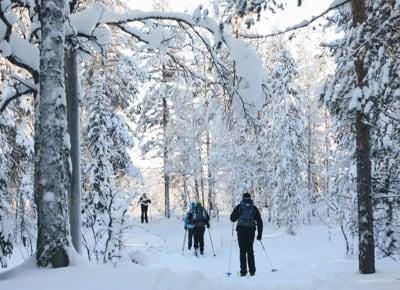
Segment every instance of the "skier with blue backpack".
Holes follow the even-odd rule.
[[[200,249],[200,254],[204,256],[204,241],[205,227],[209,228],[210,226],[210,220],[209,216],[207,212],[202,206],[201,202],[196,200],[195,207],[193,210],[189,212],[188,217],[188,221],[189,223],[194,225],[193,231],[194,239],[194,252],[196,256],[198,256],[198,252]]]
[[[251,276],[254,276],[256,271],[254,254],[253,247],[256,229],[257,227],[257,240],[261,240],[262,236],[263,226],[263,222],[260,213],[258,209],[251,198],[250,194],[246,192],[242,197],[242,201],[234,209],[230,216],[230,220],[233,222],[237,221],[237,225],[236,229],[240,251],[240,276],[247,276],[247,266],[248,264],[248,269]]]

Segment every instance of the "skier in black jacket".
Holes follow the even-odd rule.
[[[148,222],[148,215],[147,215],[149,203],[151,203],[151,200],[147,197],[146,193],[143,193],[142,197],[139,200],[139,202],[141,206],[141,223],[144,223],[144,220],[147,224]]]
[[[263,222],[259,211],[253,202],[249,193],[244,193],[240,204],[236,206],[230,216],[230,220],[234,222],[238,221],[236,229],[238,237],[238,241],[240,250],[240,276],[246,276],[247,272],[247,263],[251,277],[255,274],[256,270],[254,257],[253,246],[255,236],[256,226],[257,228],[257,240],[261,240],[262,236],[263,226]]]

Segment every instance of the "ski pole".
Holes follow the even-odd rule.
[[[259,240],[260,243],[266,255],[266,256],[271,268],[271,272],[276,272],[277,270],[278,269],[274,268],[268,254],[261,240]]]
[[[208,228],[209,235],[212,248],[213,252],[213,255],[216,256],[214,249],[213,243],[211,235],[210,229]]]
[[[234,227],[234,223],[232,223],[231,241],[230,249],[229,260],[228,272],[226,273],[229,278],[230,276],[231,274],[232,276],[231,269],[231,263],[232,251],[233,243]]]
[[[185,228],[184,241],[183,239],[182,251],[182,255],[184,255],[184,250],[186,241],[187,231]]]

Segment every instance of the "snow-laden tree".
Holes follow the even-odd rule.
[[[268,149],[269,166],[268,171],[270,175],[268,179],[268,187],[272,192],[272,200],[271,209],[278,225],[286,227],[289,234],[296,234],[299,226],[302,221],[305,207],[310,203],[305,200],[306,190],[305,174],[306,172],[306,156],[304,135],[305,131],[303,100],[304,94],[300,89],[296,80],[298,69],[294,59],[282,43],[277,43],[275,57],[274,65],[271,71],[271,82],[266,92],[269,96],[269,100],[266,106],[266,111],[265,115],[268,123],[268,130],[266,138],[266,145]]]
[[[369,67],[367,77],[370,88],[368,92],[369,101],[367,110],[371,110],[371,122],[375,125],[371,131],[372,183],[372,190],[374,197],[375,215],[374,219],[376,223],[374,227],[376,235],[375,239],[378,250],[377,254],[383,256],[389,256],[399,252],[400,248],[399,221],[397,208],[400,201],[399,192],[399,178],[398,174],[400,166],[399,149],[399,137],[400,112],[399,108],[400,86],[400,45],[397,40],[400,34],[397,28],[400,24],[400,4],[393,1],[377,1],[371,3],[366,25],[373,27],[379,26],[379,29],[372,28],[367,31],[373,35],[378,34],[377,41],[370,41],[365,44],[368,49],[365,61]]]
[[[67,75],[60,76],[64,71],[64,58],[65,40],[79,52],[94,47],[102,48],[101,41],[106,39],[109,34],[106,25],[115,26],[144,43],[157,48],[168,43],[168,39],[160,36],[159,30],[144,25],[144,30],[128,24],[134,22],[141,23],[153,18],[154,22],[169,21],[192,35],[197,35],[207,50],[210,60],[222,80],[227,71],[220,65],[216,49],[226,45],[230,61],[235,63],[238,83],[237,94],[231,94],[237,100],[236,104],[240,104],[244,107],[252,103],[252,99],[261,89],[256,73],[249,77],[249,67],[243,63],[252,60],[251,72],[257,67],[256,58],[252,51],[233,39],[218,23],[209,17],[207,11],[199,7],[192,15],[181,13],[144,12],[127,9],[123,10],[107,9],[98,3],[91,2],[80,7],[77,13],[72,7],[78,2],[42,1],[39,8],[38,1],[1,1],[0,12],[0,27],[1,55],[18,68],[25,71],[26,75],[16,77],[14,93],[1,100],[1,110],[13,100],[22,95],[32,93],[36,96],[41,93],[36,111],[37,121],[35,141],[35,198],[38,214],[38,244],[37,259],[40,266],[52,265],[56,267],[70,264],[67,249],[69,245],[69,230],[66,203],[67,192],[71,190],[69,182],[69,138],[65,130],[67,123],[64,98],[64,79],[73,76],[76,85],[77,66],[72,70],[67,69]],[[72,142],[74,157],[79,155],[78,142]],[[73,217],[79,213],[76,203]],[[46,122],[47,119],[55,120],[60,122]],[[68,13],[72,13],[66,26]],[[71,169],[78,173],[76,165]],[[39,80],[39,71],[44,72]],[[23,16],[19,17],[19,11],[23,11]],[[75,238],[79,230],[73,231]],[[58,218],[49,220],[50,215]],[[56,19],[53,14],[62,15]],[[74,178],[79,178],[79,174],[74,174]],[[11,21],[16,18],[23,21]],[[52,55],[48,46],[52,46]],[[69,64],[69,56],[65,59]],[[185,66],[175,60],[178,65]],[[80,223],[74,223],[78,228]],[[58,166],[56,169],[49,165]],[[38,8],[42,12],[37,14]],[[55,34],[60,37],[54,39]]]
[[[336,19],[346,36],[332,44],[335,53],[337,68],[334,75],[326,86],[324,99],[334,114],[339,116],[340,121],[349,120],[355,124],[355,130],[354,134],[356,142],[355,154],[357,169],[358,232],[359,238],[359,269],[361,273],[375,273],[374,240],[371,164],[371,149],[374,145],[371,141],[371,132],[375,113],[385,111],[385,104],[395,93],[398,86],[397,77],[398,66],[396,63],[397,43],[399,20],[399,3],[394,1],[378,1],[370,2],[362,0],[352,0],[349,4],[343,7],[341,13]]]
[[[128,208],[131,197],[117,188],[117,180],[123,175],[132,174],[134,168],[126,151],[132,141],[126,131],[124,120],[113,111],[112,100],[114,96],[110,87],[115,83],[107,76],[110,72],[106,64],[106,56],[102,61],[101,56],[96,56],[92,64],[88,66],[87,81],[88,86],[85,92],[85,105],[87,118],[84,124],[84,144],[85,164],[83,210],[84,242],[89,258],[102,263],[115,262],[120,258],[123,245],[122,235],[124,230]]]
[[[4,235],[8,237],[11,232],[8,242],[15,247],[26,246],[27,252],[32,254],[32,243],[36,238],[34,223],[36,219],[35,215],[30,215],[33,206],[25,206],[24,204],[33,205],[33,185],[31,184],[25,187],[28,194],[25,195],[21,189],[24,183],[24,179],[32,176],[33,167],[32,162],[33,151],[32,128],[32,122],[31,118],[32,112],[31,97],[26,96],[12,102],[13,109],[9,108],[5,109],[0,115],[1,161],[2,199],[1,206],[3,210],[2,216],[3,224],[6,225],[2,230]],[[14,80],[16,72],[8,61],[3,59],[0,63],[1,78],[0,83],[1,88],[0,93],[0,99],[3,99],[15,93]],[[6,266],[6,260],[3,256],[2,263]],[[24,217],[25,208],[28,213]]]
[[[8,179],[5,174],[9,165],[7,163],[7,152],[11,149],[8,145],[8,143],[5,137],[3,119],[4,115],[0,117],[0,144],[2,145],[0,148],[0,263],[1,267],[6,267],[8,258],[12,254],[13,246],[11,233],[10,226],[11,228],[10,215],[11,217],[10,199],[9,194],[7,190],[8,183]]]
[[[113,216],[113,200],[115,192],[115,176],[113,167],[111,162],[112,154],[112,146],[113,140],[110,134],[112,121],[112,114],[111,99],[106,94],[107,80],[105,72],[101,65],[101,59],[97,57],[88,74],[88,89],[85,95],[85,101],[87,109],[88,117],[85,128],[85,148],[87,152],[89,162],[84,166],[87,173],[85,184],[85,189],[83,209],[83,224],[85,229],[84,238],[84,244],[88,253],[89,259],[93,259],[104,263],[118,255],[117,250],[118,244],[113,234],[113,223],[116,219]]]
[[[375,242],[377,249],[377,255],[382,256],[391,256],[400,252],[399,210],[400,198],[399,194],[400,184],[399,174],[400,170],[400,155],[399,149],[400,123],[393,120],[380,113],[376,123],[378,128],[374,131],[372,136],[373,144],[371,149],[373,161],[372,166],[372,190],[374,194],[374,218]],[[391,112],[397,114],[399,106],[398,101],[394,101],[391,105],[393,105]]]
[[[304,29],[301,33],[297,33],[296,37],[293,41],[295,46],[295,58],[298,65],[298,84],[304,94],[304,102],[300,102],[304,110],[306,121],[305,141],[307,160],[307,195],[311,207],[307,212],[309,223],[312,217],[324,218],[328,214],[325,197],[329,189],[326,173],[329,167],[328,161],[330,157],[329,147],[332,142],[332,138],[330,129],[331,116],[326,112],[326,107],[320,104],[318,95],[320,88],[327,79],[328,73],[334,70],[334,66],[332,60],[323,50],[321,54],[320,43],[329,36],[328,32],[317,34],[311,29]]]
[[[340,128],[333,127],[332,133],[334,137],[334,141],[329,149],[332,160],[329,164],[327,173],[329,180],[329,188],[325,197],[330,216],[327,222],[334,225],[339,225],[345,241],[346,247],[346,255],[353,255],[355,252],[355,248],[358,231],[357,220],[357,192],[355,180],[356,180],[356,166],[354,158],[354,141],[352,128],[350,124],[346,123],[342,123]]]

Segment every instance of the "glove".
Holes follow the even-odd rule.
[[[184,229],[187,230],[187,228],[188,227],[184,226]]]
[[[257,240],[261,241],[262,237],[259,233],[257,236]]]
[[[210,224],[207,224],[207,228],[210,228]]]

